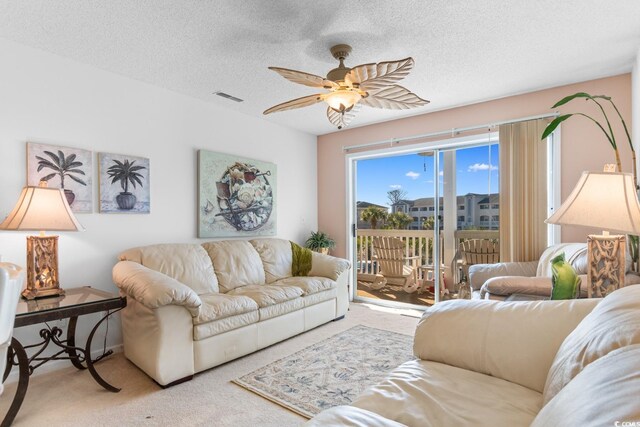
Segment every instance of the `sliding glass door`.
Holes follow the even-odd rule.
[[[353,155],[347,160],[351,178],[350,197],[351,239],[354,270],[354,299],[388,305],[406,304],[416,307],[427,307],[440,300],[452,297],[456,291],[461,261],[460,244],[471,239],[497,239],[499,226],[498,171],[498,147],[495,133],[483,138],[466,141],[453,147],[438,147],[436,143],[421,149],[405,150],[384,150],[364,155]]]

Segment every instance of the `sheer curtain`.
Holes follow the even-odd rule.
[[[537,260],[547,245],[547,227],[544,221],[547,215],[547,145],[540,138],[544,129],[549,122],[546,118],[503,125],[499,126],[500,167],[500,262]]]

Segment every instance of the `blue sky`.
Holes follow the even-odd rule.
[[[401,188],[407,192],[406,199],[415,199],[423,197],[433,197],[434,193],[433,182],[434,175],[433,168],[433,158],[413,154],[407,155],[361,160],[357,164],[357,200],[370,202],[381,205],[388,205],[387,191],[397,188]],[[458,149],[456,154],[457,168],[457,195],[463,195],[469,193],[487,193],[489,189],[489,172],[491,172],[491,193],[498,193],[498,143],[486,146]]]

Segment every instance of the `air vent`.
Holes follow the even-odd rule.
[[[241,99],[228,94],[221,91],[216,91],[218,92],[214,92],[214,94],[224,98],[227,99],[237,102],[243,102],[243,100]]]

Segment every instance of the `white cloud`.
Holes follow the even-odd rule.
[[[410,178],[414,180],[416,180],[420,175],[421,174],[413,171],[410,171],[405,174],[405,175]]]
[[[476,163],[474,164],[469,166],[467,170],[469,172],[474,172],[490,170],[496,170],[499,168],[496,166],[483,163]]]
[[[388,186],[392,189],[401,189],[402,187],[402,185],[396,184],[392,184],[394,185],[390,185]]]

